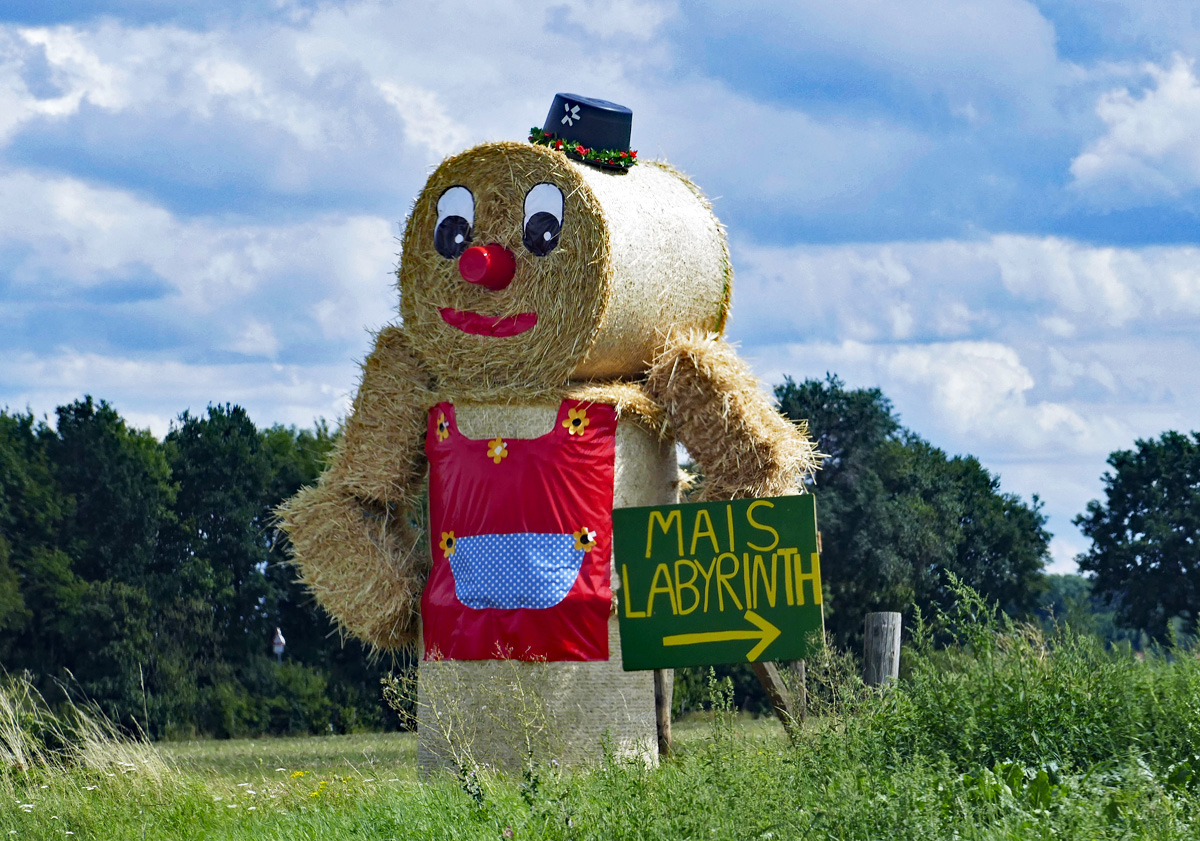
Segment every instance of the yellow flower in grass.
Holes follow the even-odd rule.
[[[436,436],[439,441],[445,441],[449,436],[449,424],[443,411],[439,415],[436,430]]]
[[[575,540],[575,549],[590,552],[595,545],[596,533],[584,527],[573,533]]]
[[[565,427],[570,435],[584,435],[587,427],[590,422],[587,416],[586,409],[582,408],[576,409],[573,408],[568,410],[568,418],[562,422],[562,426]]]
[[[502,459],[508,456],[507,445],[500,436],[488,442],[488,456],[492,459],[495,464],[499,464]]]
[[[441,532],[441,539],[438,544],[447,558],[453,555],[455,551],[455,536],[453,531]]]

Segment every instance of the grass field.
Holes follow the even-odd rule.
[[[655,768],[609,758],[588,769],[564,771],[551,761],[533,762],[522,776],[506,777],[472,769],[419,782],[414,767],[415,739],[407,734],[130,745],[99,735],[81,749],[21,759],[1,710],[0,761],[0,839],[320,839],[324,841],[425,838],[670,839],[1142,839],[1192,841],[1200,837],[1200,661],[1195,648],[1182,645],[1138,657],[1066,630],[1052,635],[999,620],[980,604],[966,604],[958,622],[949,616],[938,645],[918,626],[901,684],[882,692],[864,688],[847,659],[830,652],[808,663],[813,715],[790,742],[773,719],[747,720],[732,713],[726,688],[712,686],[713,714],[676,725],[678,752]]]

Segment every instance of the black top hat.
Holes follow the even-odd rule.
[[[623,169],[636,163],[636,151],[629,149],[633,111],[627,107],[607,101],[565,93],[557,93],[542,129],[531,129],[530,141],[560,149],[575,159],[607,168]]]

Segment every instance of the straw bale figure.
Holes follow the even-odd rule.
[[[343,629],[380,649],[420,646],[418,725],[422,769],[471,761],[513,766],[540,751],[567,763],[599,758],[603,742],[653,760],[657,752],[652,675],[621,669],[611,568],[611,508],[678,501],[677,439],[703,471],[702,498],[715,499],[795,493],[817,460],[805,430],[781,417],[736,352],[721,338],[729,306],[732,275],[724,233],[703,196],[687,178],[662,162],[603,167],[573,159],[553,146],[495,141],[450,157],[433,172],[408,217],[398,272],[401,324],[382,329],[363,367],[361,383],[339,448],[317,486],[304,489],[280,510],[301,578]],[[612,104],[559,94],[547,126],[576,103],[603,108]]]

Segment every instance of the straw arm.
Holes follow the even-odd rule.
[[[417,634],[419,598],[429,571],[429,553],[424,536],[423,491],[425,471],[424,440],[428,407],[434,403],[430,381],[399,328],[390,327],[379,333],[374,350],[363,365],[362,381],[340,444],[318,485],[304,489],[279,509],[281,524],[292,542],[293,560],[301,580],[344,630],[379,648],[395,648],[413,643]]]
[[[779,413],[765,393],[763,387],[731,345],[714,334],[686,333],[666,337],[665,345],[652,362],[647,379],[647,391],[664,408],[677,437],[695,461],[705,477],[698,497],[708,500],[777,496],[803,492],[803,483],[819,466],[820,458],[803,424],[794,424]]]

